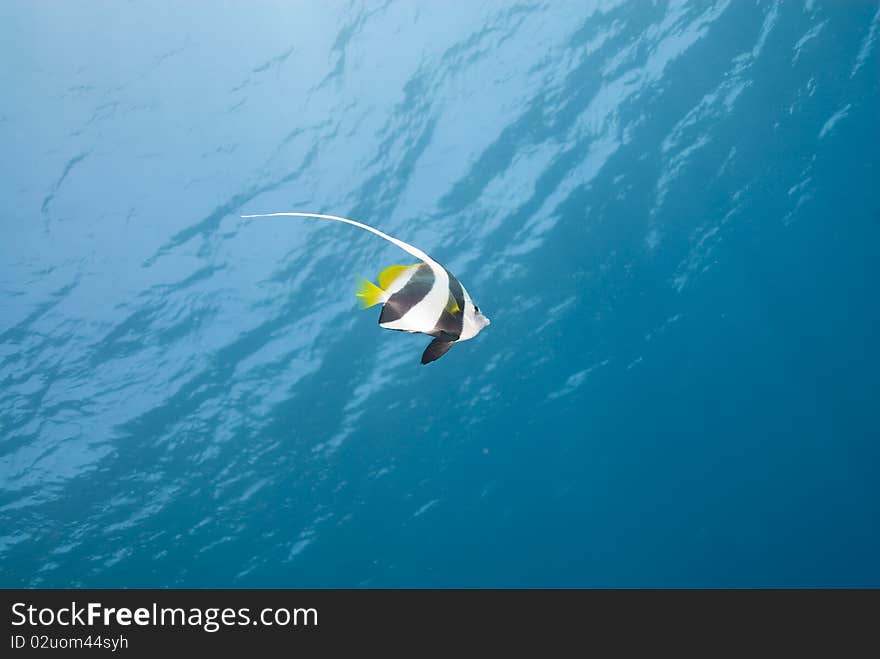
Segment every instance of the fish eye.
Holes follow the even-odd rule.
[[[475,313],[480,313],[480,309],[479,307],[475,305],[474,310],[475,308]]]

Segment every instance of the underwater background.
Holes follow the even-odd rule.
[[[0,587],[479,587],[880,586],[880,368],[877,252],[880,245],[880,3],[867,1],[473,2],[0,3]],[[357,309],[354,280],[411,257],[353,226],[301,219],[241,220],[241,213],[319,211],[361,220],[426,250],[459,277],[493,325],[427,367],[418,362],[429,337],[381,330],[378,308]]]

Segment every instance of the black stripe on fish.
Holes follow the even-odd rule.
[[[464,308],[465,304],[464,300],[463,289],[459,281],[447,270],[449,278],[449,296],[447,305],[443,310],[433,330],[430,334],[448,341],[456,341],[460,336],[463,328]]]
[[[458,279],[447,270],[446,271],[449,277],[449,281],[450,291],[459,309],[460,313],[463,317],[465,305],[464,295],[462,286]]]
[[[422,263],[403,288],[391,296],[384,304],[379,320],[379,324],[392,322],[400,319],[428,294],[435,284],[435,277],[429,265]]]

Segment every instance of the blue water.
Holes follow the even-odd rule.
[[[877,255],[880,235],[880,2],[842,2],[310,3],[38,3],[0,2],[0,585],[37,587],[880,586],[880,365]],[[353,282],[409,257],[364,231],[316,220],[241,220],[239,214],[292,210],[335,213],[367,222],[427,250],[460,278],[493,325],[430,366],[418,364],[428,337],[378,329],[378,309],[358,310]]]

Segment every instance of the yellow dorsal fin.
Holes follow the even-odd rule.
[[[355,293],[361,308],[367,308],[375,305],[383,301],[384,291],[371,282],[361,277],[358,280]]]
[[[395,280],[405,271],[414,266],[392,265],[386,268],[379,273],[378,278],[379,286],[384,289],[388,289]]]

